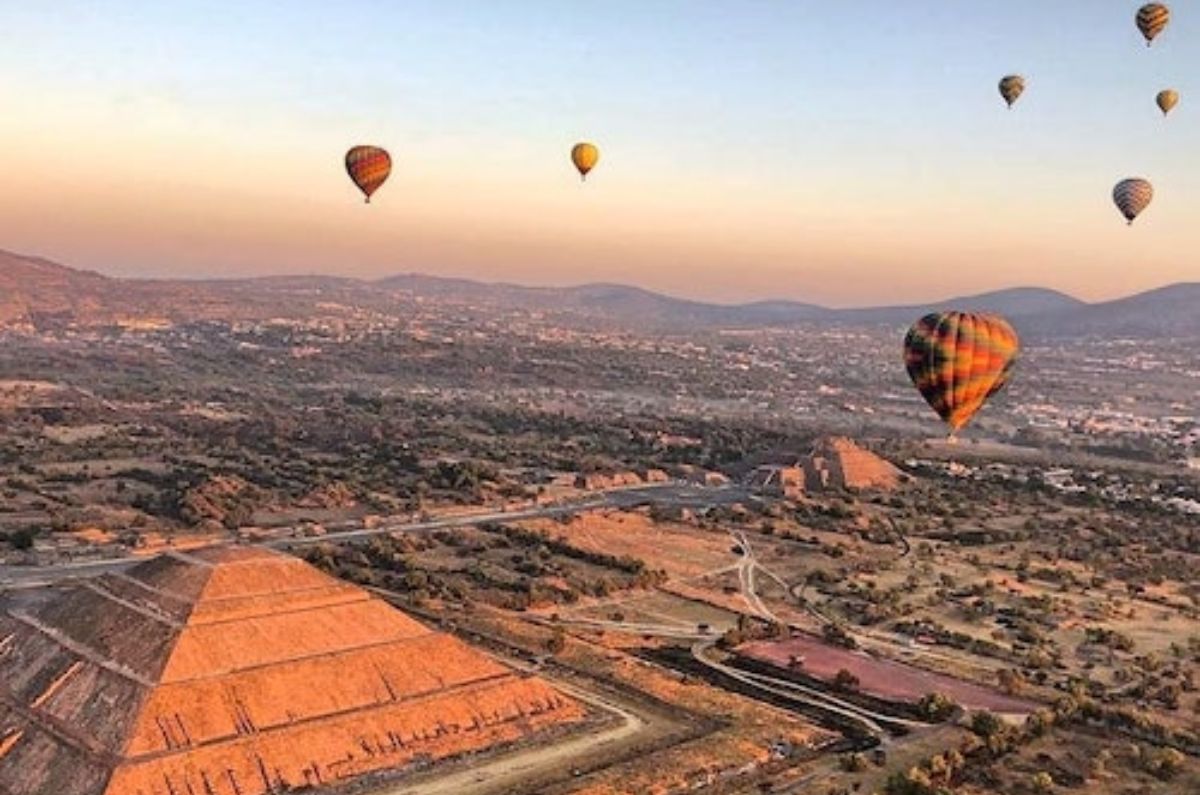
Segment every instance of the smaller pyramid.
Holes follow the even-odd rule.
[[[169,553],[125,572],[89,580],[27,611],[7,606],[0,612],[0,792],[9,795],[262,795],[344,782],[357,776],[493,747],[584,716],[582,707],[536,677],[521,675],[445,634],[435,632],[359,588],[330,577],[294,557],[256,548],[215,547],[186,553]]]
[[[888,461],[861,447],[846,437],[823,437],[814,444],[812,451],[801,463],[804,471],[807,491],[815,492],[830,489],[895,490],[900,482],[900,471]]]

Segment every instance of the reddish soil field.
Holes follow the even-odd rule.
[[[826,644],[814,638],[797,637],[781,642],[758,642],[745,645],[738,650],[746,656],[786,668],[792,655],[803,657],[802,670],[806,675],[831,682],[840,669],[847,669],[859,678],[861,692],[886,700],[915,702],[928,693],[936,691],[947,695],[967,709],[976,710],[984,709],[1004,713],[1026,713],[1034,711],[1038,705],[1031,702],[1007,696],[997,691],[948,676],[927,671],[897,662],[875,658],[860,651],[850,651]]]

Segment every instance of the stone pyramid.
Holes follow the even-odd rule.
[[[333,579],[296,558],[256,548],[217,547],[157,557],[129,570],[85,582],[27,610],[7,606],[0,614],[0,793],[7,795],[261,795],[339,783],[357,776],[490,747],[583,717],[582,707],[535,677],[521,675],[445,634],[434,632],[359,588]]]

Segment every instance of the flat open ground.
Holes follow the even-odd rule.
[[[531,786],[561,778],[570,770],[590,766],[601,756],[614,756],[664,729],[659,718],[641,715],[636,709],[611,697],[597,694],[559,680],[552,680],[553,686],[601,711],[611,714],[618,722],[606,728],[557,742],[512,751],[483,762],[473,761],[450,772],[433,773],[405,783],[386,786],[374,791],[375,795],[499,795],[503,793],[529,792]]]
[[[644,560],[652,568],[662,568],[672,578],[691,578],[712,570],[735,564],[738,558],[731,550],[733,543],[724,532],[704,532],[693,526],[668,522],[656,523],[643,513],[606,511],[579,515],[564,523],[542,519],[516,523],[520,526],[554,536],[564,536],[574,547],[620,557],[625,556]]]
[[[1035,703],[1007,696],[991,689],[889,660],[882,660],[859,651],[851,651],[826,644],[816,639],[802,636],[779,642],[758,642],[745,645],[738,650],[747,656],[785,668],[793,656],[803,658],[802,671],[819,679],[832,681],[840,669],[846,669],[859,678],[861,692],[880,698],[899,701],[914,701],[931,692],[939,692],[952,698],[964,707],[974,710],[984,709],[1004,713],[1029,713],[1038,707]]]
[[[683,629],[695,630],[700,624],[707,624],[715,634],[737,625],[738,613],[661,591],[655,591],[648,594],[639,594],[631,598],[609,600],[603,603],[567,613],[570,618],[584,618],[603,621],[618,620],[613,617],[620,613],[621,621],[635,623],[675,625]]]

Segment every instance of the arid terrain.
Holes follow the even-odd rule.
[[[386,721],[335,742],[292,726],[290,744],[272,746],[280,774],[231,764],[235,779],[363,793],[885,793],[889,795],[1070,793],[1175,795],[1200,791],[1200,362],[1192,336],[1060,334],[1032,319],[1015,380],[952,445],[907,380],[898,348],[905,327],[889,314],[747,322],[745,316],[675,314],[672,327],[638,328],[599,309],[485,286],[432,289],[400,278],[387,294],[350,285],[281,281],[230,312],[220,285],[140,286],[125,317],[110,316],[114,285],[88,277],[86,289],[45,279],[8,302],[0,333],[0,670],[45,672],[0,681],[0,789],[21,794],[18,760],[49,759],[27,743],[35,725],[99,759],[80,782],[98,781],[137,714],[80,738],[56,727],[92,702],[71,680],[136,682],[151,710],[119,792],[183,795],[188,766],[156,755],[206,743],[178,729],[226,712],[197,683],[237,673],[248,712],[299,725],[306,709],[330,726],[339,707],[288,695],[313,684],[306,665],[409,716],[415,698],[454,716],[388,739]],[[349,630],[327,623],[270,632],[247,628],[239,608],[308,597],[279,583],[235,578],[185,609],[145,576],[147,560],[232,560],[261,547],[291,554],[409,615],[386,619],[434,648],[426,678],[383,687],[372,676],[315,661]],[[471,723],[456,688],[494,680],[498,700],[522,704],[477,742],[448,728]],[[162,630],[145,649],[114,645],[106,624],[122,613]],[[228,619],[249,641],[215,640],[189,652],[187,640]],[[258,795],[249,785],[197,780],[196,795]],[[369,656],[378,625],[358,618],[353,653]],[[339,768],[301,755],[308,747],[354,757]],[[68,674],[71,654],[107,673]],[[235,744],[266,749],[269,740],[248,729]],[[227,769],[217,751],[204,770]]]

